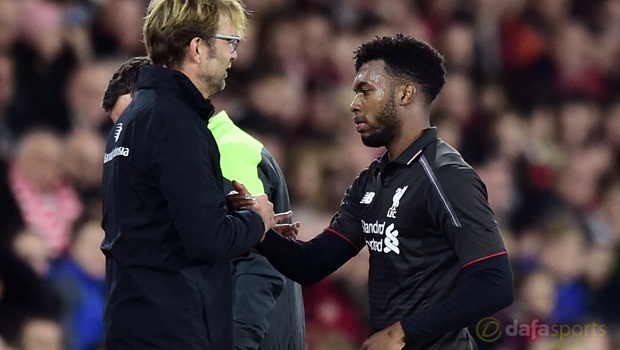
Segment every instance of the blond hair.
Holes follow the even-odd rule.
[[[229,16],[236,36],[243,37],[247,21],[247,13],[242,3],[238,0],[150,0],[143,30],[144,40],[148,54],[154,65],[165,66],[169,68],[177,68],[182,63],[186,49],[192,39],[199,37],[208,42],[212,42],[212,36],[216,34],[218,27],[220,14]]]

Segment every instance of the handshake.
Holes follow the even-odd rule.
[[[260,242],[264,240],[266,232],[270,229],[273,229],[285,237],[290,238],[296,238],[300,225],[299,221],[288,225],[281,222],[288,220],[292,215],[292,211],[281,213],[274,213],[273,209],[273,205],[269,200],[266,194],[251,195],[243,184],[233,179],[232,184],[234,190],[229,193],[227,197],[227,204],[230,211],[232,211],[247,207],[251,208],[257,211],[263,219],[264,227],[264,232]]]

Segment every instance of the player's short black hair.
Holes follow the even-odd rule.
[[[445,82],[445,75],[444,58],[438,51],[422,40],[398,33],[395,37],[384,36],[375,38],[361,45],[354,53],[356,73],[364,63],[376,60],[384,60],[387,73],[398,79],[412,81],[418,86],[427,97],[429,102],[433,101],[439,93]]]
[[[140,68],[151,64],[149,57],[135,57],[124,62],[111,78],[105,91],[102,103],[102,107],[106,113],[109,113],[117,102],[119,97],[126,94],[131,94],[132,98],[138,89],[138,77]]]

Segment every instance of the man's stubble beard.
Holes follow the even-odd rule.
[[[204,73],[200,76],[201,80],[206,84],[210,91],[212,91],[212,94],[224,90],[226,83],[225,78],[226,80],[226,69],[219,76],[211,75],[213,74]],[[217,56],[216,47],[210,45],[209,50],[209,60],[217,60]]]
[[[201,75],[201,79],[212,93],[221,92],[219,91],[225,90],[224,89],[226,85],[225,79],[225,75],[216,76],[208,74],[209,73],[205,73]]]
[[[396,115],[396,105],[394,100],[395,96],[394,92],[392,92],[387,102],[382,107],[375,121],[376,127],[365,136],[361,136],[363,143],[367,146],[376,148],[386,146],[401,135],[402,129],[402,124],[398,119]]]

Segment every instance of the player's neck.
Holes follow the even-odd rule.
[[[424,131],[430,127],[430,124],[427,118],[422,121],[411,120],[409,123],[405,122],[402,126],[401,132],[397,139],[392,142],[388,145],[386,147],[388,151],[390,161],[391,161],[397,158],[414,142],[424,133]]]

